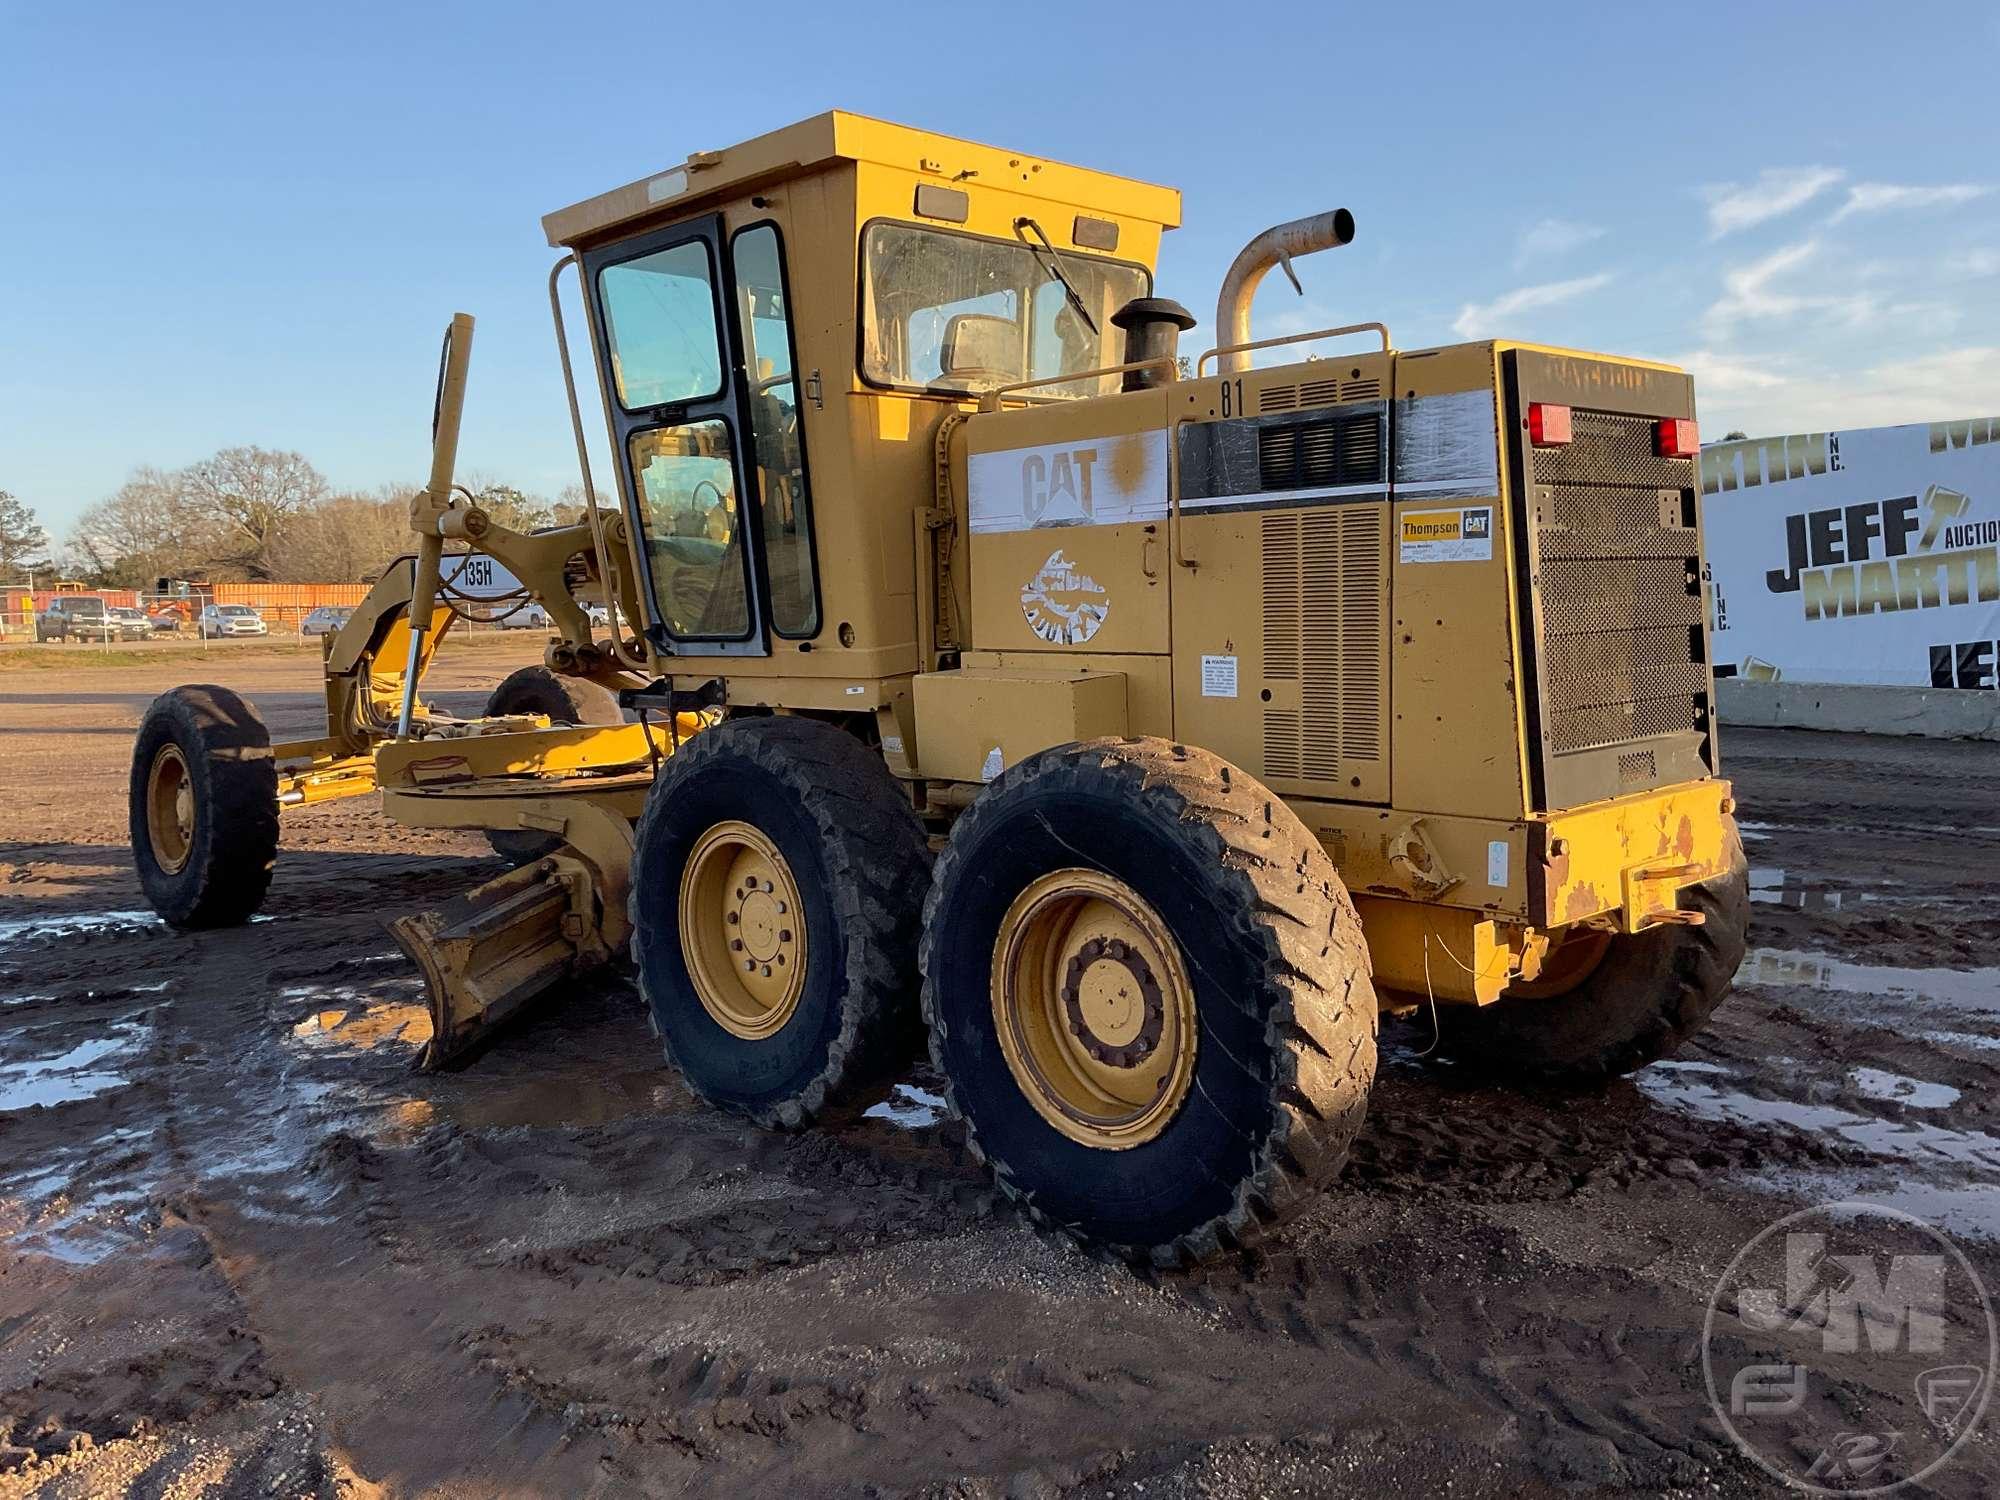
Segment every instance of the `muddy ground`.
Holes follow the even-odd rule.
[[[417,982],[382,930],[384,917],[436,902],[495,868],[473,839],[394,829],[362,801],[291,816],[265,919],[235,931],[178,936],[145,913],[124,846],[129,734],[167,671],[153,667],[0,676],[0,1495],[1164,1495],[1569,1493],[1606,1487],[1763,1494],[1776,1486],[1729,1445],[1705,1398],[1698,1344],[1709,1290],[1743,1242],[1797,1205],[1856,1196],[1907,1207],[1948,1228],[1991,1285],[2000,1286],[2000,969],[2000,754],[1991,746],[1740,730],[1725,740],[1757,876],[1753,950],[1733,998],[1685,1055],[1590,1096],[1495,1091],[1424,1054],[1425,1023],[1390,1026],[1371,1117],[1341,1187],[1259,1254],[1190,1272],[1142,1275],[1035,1237],[963,1155],[921,1072],[873,1113],[786,1138],[697,1107],[663,1066],[630,987],[610,979],[537,1011],[466,1072],[424,1078],[406,1067],[423,1019]],[[241,658],[212,673],[257,700],[280,736],[310,731],[316,690],[311,660]],[[1938,1494],[1993,1494],[2000,1478],[1990,1426],[1927,1482]],[[512,664],[513,645],[456,656],[441,669],[445,703],[468,706]]]

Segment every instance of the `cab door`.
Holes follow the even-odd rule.
[[[585,254],[583,262],[616,458],[630,517],[642,539],[638,560],[650,614],[645,633],[661,653],[679,656],[763,656],[769,651],[760,583],[758,518],[744,463],[745,407],[739,330],[723,309],[731,304],[720,216],[708,216]]]

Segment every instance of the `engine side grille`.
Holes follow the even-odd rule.
[[[1382,473],[1382,421],[1379,408],[1352,409],[1341,408],[1320,418],[1289,419],[1282,425],[1261,425],[1257,431],[1260,484],[1265,491],[1378,482]]]
[[[1264,773],[1269,777],[1331,781],[1341,775],[1341,761],[1381,759],[1385,649],[1382,579],[1384,513],[1380,507],[1352,505],[1319,510],[1267,513],[1262,519],[1264,676],[1271,681],[1298,681],[1300,708],[1264,711]]]
[[[1258,412],[1263,413],[1289,411],[1343,403],[1374,402],[1382,399],[1381,381],[1375,378],[1349,379],[1343,380],[1327,379],[1310,381],[1295,385],[1267,387],[1258,393]]]
[[[1541,625],[1539,657],[1547,749],[1557,756],[1702,728],[1709,676],[1705,653],[1692,461],[1661,458],[1654,452],[1654,420],[1643,416],[1576,409],[1570,444],[1529,450]],[[1627,786],[1647,761],[1632,751],[1619,757],[1618,774]]]

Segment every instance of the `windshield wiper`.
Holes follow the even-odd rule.
[[[1063,268],[1060,255],[1039,223],[1031,217],[1020,217],[1015,222],[1016,233],[1038,261],[1061,285],[1071,306],[1081,318],[1094,338],[1100,336],[1099,326]],[[1032,229],[1039,238],[1046,257],[1020,232],[1024,229]]]

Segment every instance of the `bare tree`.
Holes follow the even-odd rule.
[[[371,492],[332,492],[320,472],[298,453],[238,446],[179,471],[139,468],[116,493],[85,510],[67,544],[79,572],[101,586],[149,586],[156,577],[290,581],[368,581],[396,557],[415,549],[407,518],[414,485],[384,485]],[[580,496],[566,495],[558,505],[504,483],[471,476],[465,485],[495,518],[516,530],[531,531],[581,514]]]
[[[485,475],[474,474],[466,477],[464,483],[479,505],[498,523],[516,531],[530,532],[553,523],[554,513],[546,498],[525,492],[510,484],[494,481]]]
[[[302,455],[250,446],[226,449],[187,468],[180,476],[188,501],[219,523],[222,551],[215,561],[258,580],[279,577],[282,534],[288,523],[329,494],[326,480]]]
[[[203,514],[189,497],[181,474],[147,467],[135,471],[114,495],[87,508],[69,535],[68,551],[95,583],[128,587],[149,586],[156,576],[190,576],[203,572],[226,541],[212,517]]]
[[[279,559],[279,578],[290,581],[355,582],[374,578],[393,558],[414,549],[415,540],[408,525],[408,502],[414,486],[384,486],[370,494],[335,494],[299,514],[285,527]]]

